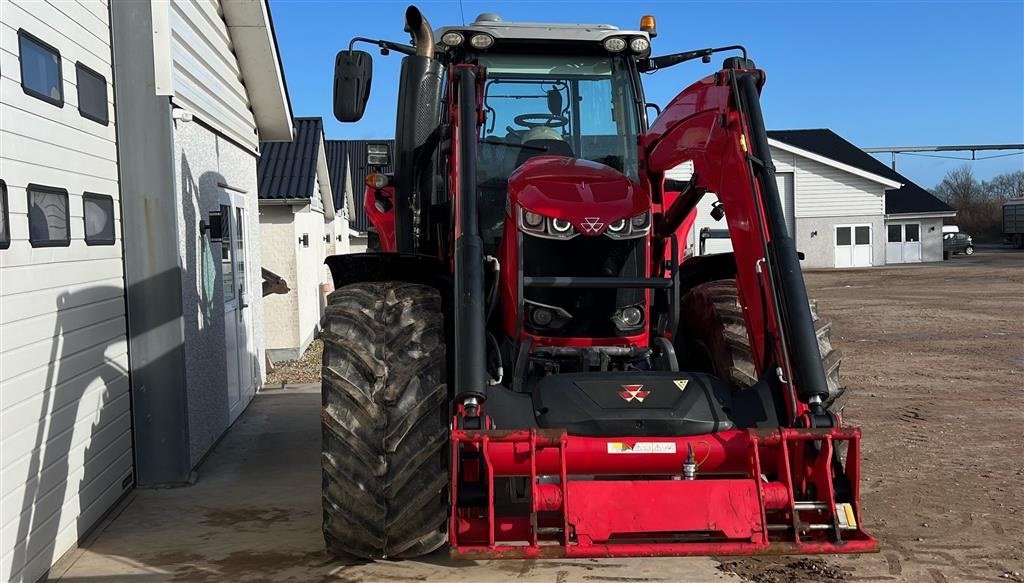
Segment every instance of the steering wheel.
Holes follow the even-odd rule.
[[[513,121],[518,125],[531,129],[535,127],[544,127],[559,128],[568,125],[569,121],[566,116],[547,113],[530,113],[516,116]]]

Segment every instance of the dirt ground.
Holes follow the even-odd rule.
[[[737,561],[728,569],[758,583],[825,580],[943,582],[962,581],[1023,581],[1024,563],[1024,253],[993,249],[935,264],[862,270],[809,272],[806,276],[811,296],[818,300],[821,313],[833,318],[833,343],[844,352],[841,380],[850,392],[845,421],[863,427],[863,507],[867,528],[880,539],[882,551],[877,555],[831,557],[812,563],[784,559]]]
[[[905,581],[909,582],[1024,581],[1024,285],[1024,253],[992,248],[937,264],[806,273],[810,295],[818,300],[820,313],[833,319],[833,343],[845,353],[840,375],[850,394],[845,420],[864,429],[862,501],[868,529],[882,541],[879,555],[798,558],[723,560],[721,570],[758,583],[787,583],[827,581]],[[301,362],[279,368],[282,378],[303,374],[307,368]]]

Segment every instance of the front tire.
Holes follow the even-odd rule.
[[[709,369],[717,376],[742,388],[753,386],[757,381],[756,369],[735,279],[713,281],[696,286],[681,299],[680,322],[677,351],[688,355],[699,366]],[[818,315],[817,304],[812,300],[810,304],[820,355],[828,386],[829,395],[825,402],[826,407],[839,412],[843,407],[845,389],[840,385],[839,372],[842,356],[840,351],[831,346],[831,321]]]
[[[965,248],[965,254],[969,256],[969,255],[973,255],[975,250],[973,246],[969,246]]]
[[[448,429],[450,413],[447,383],[442,299],[434,288],[402,282],[356,283],[331,293],[326,307],[322,377],[322,482],[323,532],[327,548],[336,554],[372,559],[417,557],[435,550],[446,542],[448,506]]]

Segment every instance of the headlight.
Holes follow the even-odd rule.
[[[523,211],[523,225],[526,227],[535,229],[543,226],[544,219],[541,215],[527,211]]]
[[[650,48],[650,42],[646,38],[642,37],[635,37],[630,41],[629,45],[631,50],[635,53],[643,53],[647,52]]]
[[[441,42],[445,45],[451,47],[459,46],[464,42],[464,38],[462,34],[454,31],[450,31],[441,36]]]
[[[604,40],[603,43],[605,50],[614,53],[622,52],[626,47],[626,42],[623,38],[617,37],[609,37]]]
[[[553,219],[551,222],[551,228],[554,232],[559,233],[567,233],[572,230],[572,225],[568,220],[560,219]]]
[[[624,219],[611,223],[606,232],[607,236],[616,239],[627,239],[643,237],[648,233],[650,226],[650,214],[647,210],[632,217],[628,220]]]
[[[469,41],[470,45],[477,49],[486,49],[490,47],[494,44],[494,38],[486,34],[480,33],[472,36]]]
[[[644,313],[640,306],[627,306],[616,311],[612,318],[614,324],[617,329],[621,331],[631,330],[635,330],[641,327],[644,322]]]
[[[572,239],[580,234],[568,220],[557,218],[546,217],[540,214],[520,208],[518,221],[519,227],[523,232],[532,235],[552,239]]]

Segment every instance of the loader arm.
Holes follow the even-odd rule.
[[[806,292],[792,236],[787,232],[775,183],[773,167],[757,98],[765,77],[761,70],[726,68],[691,85],[671,101],[640,140],[649,182],[656,204],[662,192],[665,172],[691,160],[694,171],[691,186],[716,194],[725,211],[737,269],[738,290],[759,375],[777,369],[778,379],[785,388],[789,422],[806,426],[831,426],[836,422],[816,406],[827,392],[824,375],[821,369]]]

